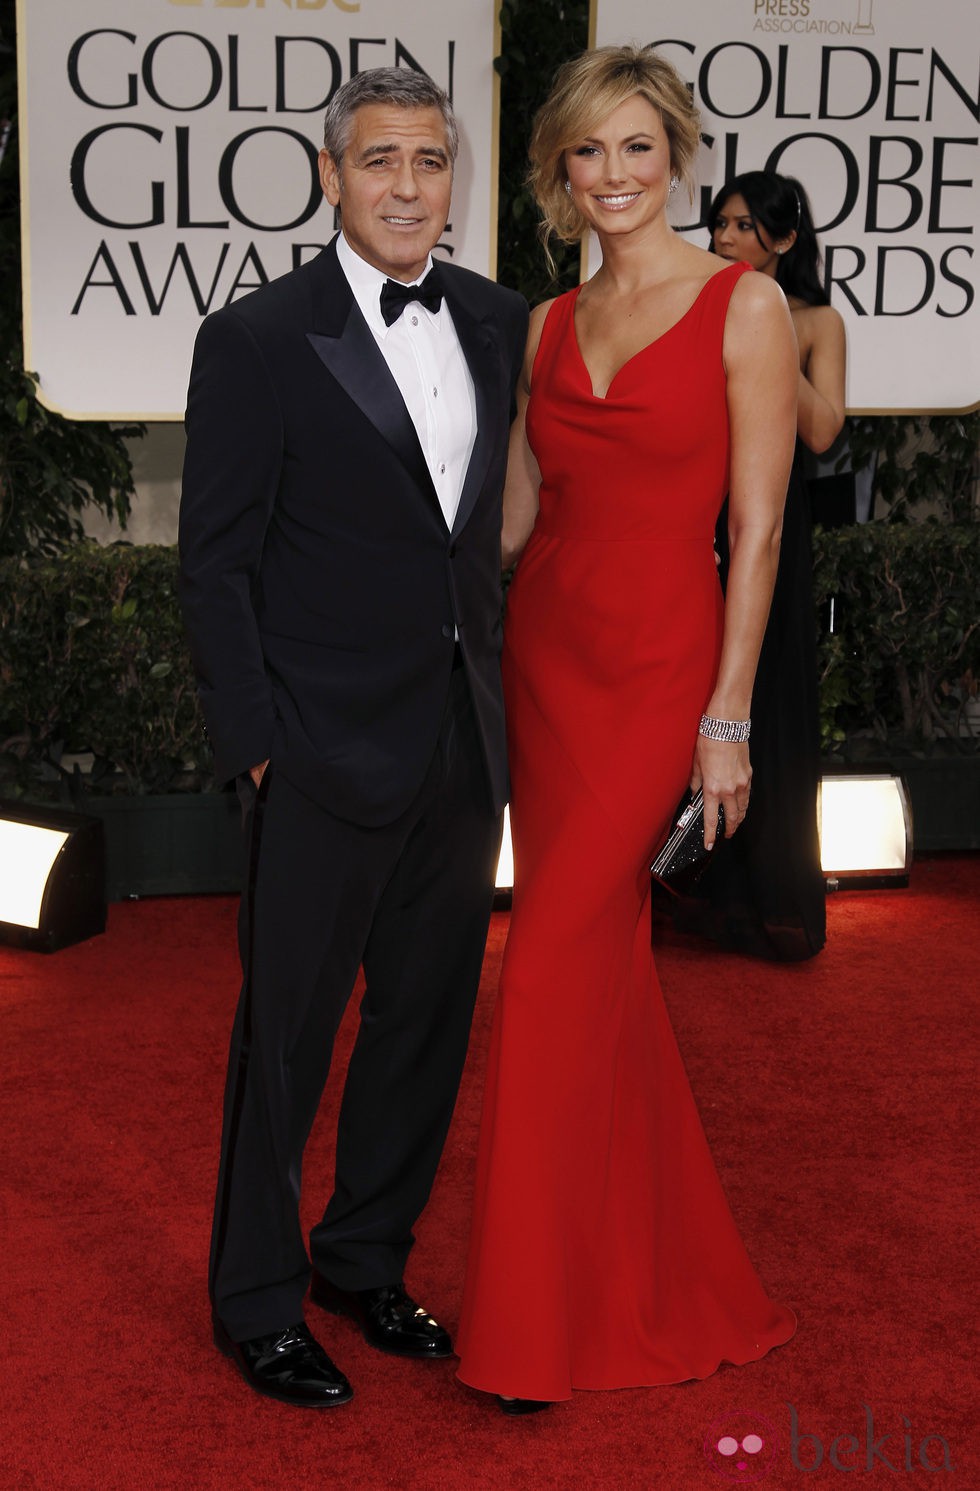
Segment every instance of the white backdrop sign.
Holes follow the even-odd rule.
[[[48,406],[76,417],[181,418],[193,341],[202,316],[311,257],[334,235],[333,213],[321,197],[315,169],[325,105],[343,81],[373,66],[403,65],[423,70],[449,92],[459,114],[462,138],[452,216],[439,251],[480,272],[493,273],[495,228],[494,0],[465,0],[415,7],[394,0],[18,0],[26,365],[41,376],[41,397]]]
[[[595,43],[656,43],[691,85],[704,118],[699,190],[693,211],[674,213],[675,226],[706,247],[706,207],[725,180],[742,171],[769,168],[801,179],[813,204],[831,297],[848,324],[848,405],[853,411],[952,410],[974,406],[980,397],[980,307],[977,303],[978,164],[980,149],[980,6],[953,0],[690,0],[592,0]]]

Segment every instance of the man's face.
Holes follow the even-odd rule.
[[[362,105],[354,115],[352,134],[340,168],[326,150],[320,150],[319,161],[321,186],[330,205],[341,208],[343,233],[354,250],[365,260],[391,278],[409,283],[422,274],[428,255],[441,236],[450,212],[452,172],[444,120],[437,107],[407,108],[381,103]]]

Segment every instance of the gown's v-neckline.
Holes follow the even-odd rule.
[[[712,274],[704,283],[690,304],[677,320],[650,342],[646,344],[622,363],[608,383],[605,394],[601,395],[596,393],[593,379],[587,364],[579,342],[575,320],[575,313],[579,296],[584,285],[575,287],[570,316],[573,342],[582,368],[587,380],[591,397],[598,402],[606,402],[616,381],[629,366],[648,351],[662,342],[681,326],[695,309],[711,283],[725,273],[728,269],[740,267],[735,264],[730,264],[716,274]]]

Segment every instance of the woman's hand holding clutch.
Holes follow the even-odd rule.
[[[719,806],[723,808],[725,837],[731,837],[743,820],[748,809],[752,771],[747,741],[729,741],[714,739],[698,733],[691,779],[692,792],[702,789],[704,802],[704,842],[707,849],[712,849],[716,837]]]

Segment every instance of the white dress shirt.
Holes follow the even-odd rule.
[[[361,258],[351,247],[341,231],[337,241],[337,256],[359,307],[398,386],[416,430],[448,529],[452,529],[476,435],[476,408],[473,382],[445,299],[434,315],[417,302],[410,302],[390,328],[386,325],[380,310],[380,293],[387,276]],[[432,261],[430,256],[425,267],[427,273]]]

